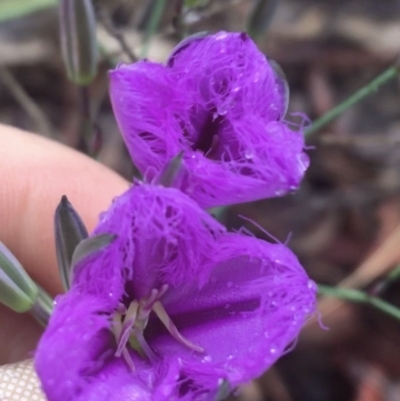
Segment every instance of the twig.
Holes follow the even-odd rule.
[[[104,10],[98,7],[96,11],[99,19],[102,24],[107,32],[118,41],[123,51],[128,57],[131,62],[135,62],[139,60],[138,59],[132,50],[128,45],[123,35],[120,30],[115,27],[112,22],[111,19]]]
[[[183,40],[187,34],[185,27],[184,21],[183,20],[184,0],[179,0],[176,5],[175,12],[175,14],[172,21],[172,24],[176,32],[180,39],[181,40]]]
[[[41,109],[29,95],[21,85],[15,78],[11,72],[4,66],[0,66],[0,78],[3,83],[9,90],[16,100],[28,115],[34,122],[39,133],[46,137],[53,137],[53,130],[51,124],[44,113]]]

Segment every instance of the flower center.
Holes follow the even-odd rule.
[[[192,145],[192,149],[202,151],[207,158],[212,159],[217,157],[216,153],[218,146],[219,142],[219,138],[218,134],[221,127],[222,117],[220,116],[214,117],[215,108],[214,111],[210,111],[207,116],[200,130],[199,136],[196,142]]]
[[[135,370],[134,364],[127,348],[128,343],[134,349],[144,358],[146,357],[152,362],[156,360],[156,356],[152,350],[144,337],[144,331],[148,323],[150,314],[154,312],[175,340],[186,347],[196,352],[203,353],[204,349],[188,340],[180,333],[160,301],[161,297],[165,294],[168,289],[168,285],[163,285],[160,290],[156,289],[152,289],[149,295],[139,300],[135,300],[131,302],[128,308],[121,304],[118,308],[113,317],[112,326],[112,330],[116,339],[117,345],[115,356],[124,358],[131,370]]]

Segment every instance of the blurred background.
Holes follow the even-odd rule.
[[[181,0],[94,0],[98,19],[98,37],[102,51],[99,73],[89,88],[92,112],[95,119],[96,134],[92,142],[82,141],[84,118],[81,91],[67,79],[60,51],[57,0],[0,0],[0,122],[38,133],[84,152],[95,146],[98,160],[130,180],[135,172],[116,125],[109,102],[107,71],[118,62],[129,61],[129,56],[121,48],[121,37],[136,56],[146,55],[153,60],[163,61],[183,35],[207,30],[250,31],[263,52],[280,64],[287,76],[291,92],[289,111],[305,113],[314,121],[397,61],[400,48],[400,0],[354,0],[219,0],[187,1],[184,9]],[[319,283],[371,291],[400,261],[400,94],[397,80],[393,80],[345,112],[331,124],[307,138],[311,165],[300,191],[285,197],[230,207],[222,213],[221,219],[231,229],[244,225],[258,236],[266,237],[262,230],[240,219],[238,215],[247,216],[283,242],[291,235],[289,245],[296,252],[313,279]],[[310,321],[299,339],[296,349],[283,358],[258,381],[247,386],[233,398],[246,401],[400,401],[400,321],[370,307],[336,299],[320,297],[320,319],[328,330],[322,328],[316,319]],[[400,284],[393,280],[379,296],[400,308]]]

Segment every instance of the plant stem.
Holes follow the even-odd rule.
[[[86,154],[90,154],[90,147],[89,145],[92,133],[93,126],[92,126],[90,106],[90,100],[89,91],[87,86],[78,86],[79,93],[81,104],[81,118],[80,135],[78,147],[79,150]]]
[[[94,119],[93,114],[91,108],[91,102],[90,97],[89,90],[88,86],[79,86],[81,100],[82,114],[81,131],[80,142],[78,146],[79,150],[92,157],[96,158],[102,146],[102,137],[100,128]]]
[[[393,65],[352,95],[347,99],[323,115],[312,123],[305,131],[305,136],[309,136],[322,128],[331,122],[348,109],[379,89],[383,85],[391,81],[399,75],[399,68],[397,65]]]
[[[97,11],[97,15],[100,21],[104,27],[108,34],[115,38],[119,44],[122,50],[128,57],[131,62],[135,62],[138,61],[136,56],[125,40],[124,36],[120,30],[115,27],[109,15],[98,5]]]
[[[341,287],[333,287],[325,285],[318,285],[318,291],[320,295],[334,297],[354,302],[360,303],[364,303],[374,307],[379,310],[399,320],[400,320],[400,309],[385,301],[377,297],[371,296],[364,292],[359,290],[343,288]]]
[[[269,27],[277,8],[279,0],[257,0],[247,22],[247,31],[249,34],[255,41],[261,38],[267,31]]]
[[[376,296],[383,293],[393,282],[398,280],[400,277],[400,265],[397,265],[394,269],[389,272],[386,277],[384,277],[374,286],[370,292],[370,294]]]
[[[141,58],[143,58],[147,55],[149,48],[151,38],[157,29],[164,11],[164,9],[167,3],[166,0],[157,0],[153,2],[150,19],[144,36],[143,43],[143,47],[141,53]]]
[[[42,288],[38,287],[39,292],[36,300],[30,312],[35,319],[43,326],[47,326],[48,322],[53,310],[54,304],[53,300]]]
[[[0,79],[4,85],[9,91],[22,108],[32,120],[34,122],[39,133],[46,137],[52,138],[53,134],[53,129],[46,115],[37,103],[34,98],[30,96],[22,85],[17,80],[9,69],[3,66],[0,66]]]

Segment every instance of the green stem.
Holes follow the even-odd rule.
[[[31,310],[29,311],[32,315],[41,325],[46,326],[51,315],[53,310],[54,304],[53,300],[42,288],[38,287],[38,295],[33,306]]]
[[[379,298],[369,295],[362,291],[353,289],[349,289],[340,287],[334,287],[323,285],[318,285],[318,291],[320,295],[339,298],[341,299],[359,303],[364,303],[374,307],[379,310],[399,320],[400,320],[400,309],[385,301]]]
[[[400,277],[400,265],[397,265],[394,269],[389,272],[386,277],[382,278],[372,289],[371,292],[370,290],[371,295],[375,295],[375,296],[383,293],[393,282],[397,281]]]
[[[247,31],[252,38],[256,41],[264,35],[267,31],[272,21],[278,5],[278,0],[260,0],[256,1],[247,23]]]
[[[156,31],[160,22],[162,16],[166,5],[166,0],[156,0],[154,3],[153,9],[151,13],[150,19],[146,30],[143,42],[143,47],[141,53],[141,58],[143,58],[147,55],[149,48],[151,38]]]
[[[395,65],[386,70],[343,102],[341,103],[313,122],[312,125],[305,130],[305,135],[309,136],[322,128],[331,122],[348,109],[379,89],[383,85],[389,82],[398,76],[399,72],[399,67]]]

